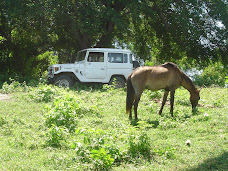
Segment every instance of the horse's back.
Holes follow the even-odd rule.
[[[146,88],[155,91],[161,89],[170,89],[173,87],[177,88],[179,85],[179,74],[177,69],[176,71],[176,65],[172,63],[168,63],[166,64],[165,64],[157,66],[146,66],[137,68],[132,74],[131,76],[132,82],[136,87],[143,87],[143,89]]]

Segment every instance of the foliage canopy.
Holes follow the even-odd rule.
[[[228,64],[227,51],[227,27],[228,23],[227,18],[227,9],[228,5],[225,0],[204,0],[200,1],[194,0],[165,0],[161,1],[137,0],[71,0],[67,1],[61,0],[41,0],[37,1],[31,0],[2,0],[0,4],[0,66],[3,71],[18,72],[24,75],[30,73],[30,68],[35,67],[40,62],[37,56],[47,51],[55,51],[59,53],[59,62],[66,62],[70,56],[79,50],[90,47],[111,47],[115,46],[126,47],[132,50],[141,58],[148,59],[154,56],[160,61],[180,59],[186,55],[190,60],[195,59],[198,63],[203,64],[211,60],[214,61],[222,60],[224,64]]]

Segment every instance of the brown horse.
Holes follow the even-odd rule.
[[[192,105],[192,110],[196,107],[200,98],[199,96],[199,92],[189,77],[185,74],[178,68],[176,64],[169,62],[162,65],[156,66],[148,66],[140,67],[136,69],[128,76],[127,83],[127,88],[126,109],[126,113],[129,114],[129,118],[132,119],[132,114],[131,110],[134,103],[134,108],[135,118],[137,121],[137,110],[141,95],[145,88],[150,90],[155,91],[162,89],[165,90],[162,103],[159,113],[160,115],[166,102],[169,91],[170,93],[170,106],[171,104],[170,112],[173,117],[173,113],[174,97],[175,91],[178,87],[182,86],[187,89],[190,93],[190,101]]]

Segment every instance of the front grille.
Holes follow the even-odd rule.
[[[50,67],[48,70],[48,77],[49,77],[53,78],[54,76],[54,68]]]

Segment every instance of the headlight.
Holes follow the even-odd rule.
[[[59,67],[56,67],[54,68],[55,72],[59,71]]]

